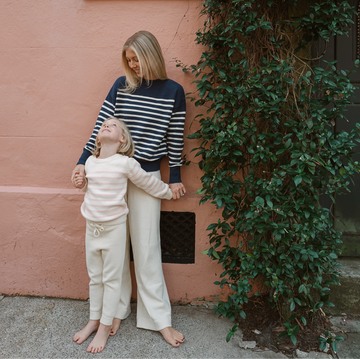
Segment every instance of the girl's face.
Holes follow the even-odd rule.
[[[111,119],[104,121],[104,122],[99,131],[97,137],[99,142],[112,142],[121,144],[125,142],[126,141],[122,128],[121,128],[118,120]]]
[[[137,76],[141,77],[140,67],[140,63],[134,51],[130,49],[129,49],[125,51],[125,54],[126,58],[129,68],[131,69],[135,72]]]

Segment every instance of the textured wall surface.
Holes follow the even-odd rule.
[[[71,186],[70,175],[91,132],[103,100],[116,78],[123,74],[121,63],[121,49],[124,41],[136,31],[145,29],[155,34],[163,49],[169,77],[182,84],[187,93],[194,89],[191,76],[175,66],[175,57],[187,64],[197,63],[202,49],[194,41],[196,31],[202,26],[204,19],[199,18],[201,1],[101,0],[1,0],[0,67],[1,139],[3,147],[0,153],[1,174],[0,179],[0,293],[7,294],[84,298],[88,297],[88,279],[85,265],[84,242],[85,222],[79,210],[83,194]],[[182,178],[188,192],[182,200],[163,203],[163,210],[196,212],[196,253],[195,264],[163,264],[170,297],[174,301],[196,301],[200,298],[210,299],[218,295],[218,287],[213,285],[221,269],[201,253],[208,245],[206,227],[217,217],[214,208],[209,205],[198,207],[199,197],[194,193],[200,186],[201,172],[195,162],[182,170]],[[193,132],[197,125],[193,120],[196,114],[193,104],[189,102],[185,134]],[[191,159],[190,151],[196,144],[186,139],[184,152]],[[163,180],[168,181],[167,163],[162,164]]]

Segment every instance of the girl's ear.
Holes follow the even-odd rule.
[[[124,135],[122,135],[119,140],[120,143],[122,144],[126,142],[126,139]]]

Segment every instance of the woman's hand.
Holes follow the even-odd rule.
[[[174,200],[179,199],[185,194],[186,194],[186,190],[184,185],[180,182],[181,183],[175,183],[169,184],[169,186],[172,192]]]
[[[74,187],[78,188],[75,182],[75,176],[78,175],[83,178],[85,177],[85,166],[80,164],[75,167],[76,168],[72,171],[71,182],[73,183]]]

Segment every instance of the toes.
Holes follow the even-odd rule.
[[[81,344],[83,342],[80,337],[78,337],[74,338],[76,337],[73,338],[74,342],[78,343],[76,344]]]

